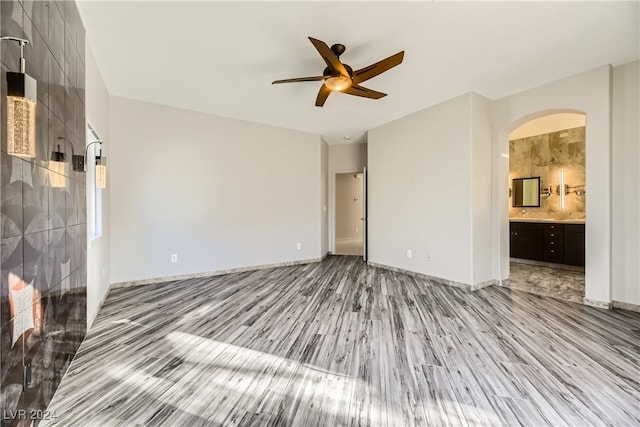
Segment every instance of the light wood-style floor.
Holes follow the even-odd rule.
[[[611,312],[495,286],[471,292],[367,266],[356,258],[335,256],[320,263],[114,290],[109,296],[48,409],[57,414],[57,421],[40,425],[85,426],[133,425],[201,426],[385,426],[608,425],[631,426],[640,424],[640,314],[621,311]]]

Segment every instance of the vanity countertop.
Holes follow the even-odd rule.
[[[552,223],[573,224],[585,224],[585,219],[562,219],[564,220],[545,218],[539,218],[525,217],[523,218],[510,218],[509,222],[522,222],[545,223]]]

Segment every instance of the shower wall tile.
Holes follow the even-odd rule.
[[[21,235],[23,231],[23,182],[22,178],[24,162],[20,159],[2,152],[1,155],[1,182],[2,188],[0,192],[1,236],[3,238]]]
[[[23,280],[38,290],[41,295],[49,291],[51,284],[48,280],[47,273],[49,269],[49,252],[50,248],[48,231],[29,234],[25,234],[23,239],[24,251],[24,267]]]
[[[22,179],[23,181],[23,211],[24,233],[32,233],[47,230],[49,223],[49,170],[34,164],[24,162]]]
[[[0,132],[0,306],[0,407],[5,410],[42,410],[46,408],[86,332],[86,299],[87,279],[86,256],[86,207],[85,174],[71,170],[71,154],[84,154],[86,134],[85,103],[84,30],[75,2],[69,1],[25,0],[0,2],[0,33],[26,37],[32,44],[25,49],[27,72],[38,81],[38,99],[36,115],[36,158],[20,158],[7,155],[6,132]],[[4,43],[0,45],[1,79],[6,81],[6,71],[18,71],[19,47],[14,43]],[[53,189],[51,177],[63,177],[48,169],[51,152],[59,146],[66,158],[65,187]],[[0,86],[0,122],[6,123],[6,84]],[[23,364],[31,363],[32,381],[23,392]]]
[[[50,52],[49,71],[49,106],[52,115],[56,116],[61,122],[65,117],[65,83],[64,74],[60,64],[54,60],[54,56]],[[64,137],[64,133],[60,136]]]
[[[559,196],[557,192],[559,181],[559,172],[563,169],[565,177],[565,183],[572,186],[585,185],[585,126],[571,129],[509,141],[510,179],[528,177],[541,177],[541,188],[552,188],[553,193],[551,197],[541,196],[539,208],[526,208],[526,217],[564,219],[570,218],[581,219],[585,218],[585,196],[572,193],[567,195],[565,210],[561,209]],[[510,217],[515,218],[523,216],[522,208],[515,208],[510,206]]]
[[[49,229],[56,229],[65,227],[67,219],[66,199],[68,194],[68,188],[59,188],[49,187]]]
[[[10,290],[10,280],[13,284],[15,277],[20,278],[24,277],[24,256],[23,237],[21,236],[0,239],[0,268],[2,276],[0,282],[0,301],[2,305],[0,312],[0,325],[4,325],[11,319],[10,314],[9,296]]]

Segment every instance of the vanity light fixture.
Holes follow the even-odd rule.
[[[559,181],[558,192],[560,196],[560,210],[564,210],[566,206],[566,187],[565,182],[564,171],[562,168],[559,172]]]
[[[20,46],[20,72],[7,72],[7,151],[9,155],[32,158],[36,156],[36,114],[37,92],[37,81],[25,73],[26,63],[24,55],[24,46],[30,42],[26,39],[9,36],[0,36],[0,40],[6,40],[18,42]]]

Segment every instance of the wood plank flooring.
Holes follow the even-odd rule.
[[[354,257],[334,256],[320,263],[232,274],[223,276],[112,290],[49,407],[59,418],[40,425],[91,426],[372,426],[620,425],[640,425],[640,314],[630,312],[602,310],[494,286],[471,292],[368,266]]]

